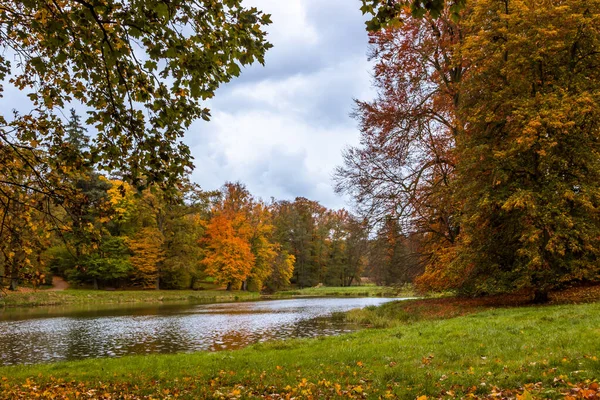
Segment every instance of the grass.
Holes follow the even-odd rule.
[[[161,290],[113,291],[70,289],[62,291],[42,291],[22,293],[11,293],[0,299],[0,306],[11,308],[15,307],[53,306],[91,304],[118,304],[184,302],[213,302],[258,299],[260,294],[247,292],[233,292],[210,290],[193,291],[189,290],[167,291]]]
[[[414,291],[410,285],[399,288],[369,285],[363,286],[339,287],[327,287],[325,286],[291,290],[281,291],[276,293],[271,297],[325,297],[329,296],[334,297],[410,297],[414,296]]]
[[[320,297],[408,297],[414,295],[411,287],[405,287],[400,289],[376,286],[357,286],[353,287],[329,287],[309,288],[298,290],[281,291],[272,295],[262,296],[258,293],[238,291],[229,292],[222,290],[201,290],[197,291],[187,290],[124,290],[114,291],[75,289],[69,289],[62,291],[53,291],[41,290],[16,293],[7,292],[6,296],[0,298],[0,307],[13,308],[35,307],[40,306],[94,305],[153,303],[197,302],[201,303],[212,302],[235,301],[256,300],[260,298]]]
[[[600,303],[518,307],[520,299],[507,299],[507,308],[498,308],[498,300],[429,299],[394,303],[364,311],[361,315],[367,323],[381,317],[393,320],[393,326],[383,329],[370,329],[343,336],[258,344],[242,350],[226,352],[144,356],[0,368],[0,398],[58,397],[75,398],[76,393],[91,393],[93,398],[164,398],[177,396],[181,398],[396,398],[402,399],[487,397],[531,399],[598,398],[600,394],[596,380],[600,377]],[[357,313],[351,313],[348,318],[356,318]]]

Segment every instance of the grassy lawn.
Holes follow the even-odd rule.
[[[281,291],[276,293],[271,297],[295,297],[300,296],[325,297],[329,296],[334,297],[341,297],[345,296],[350,297],[354,296],[357,297],[414,297],[414,292],[410,286],[399,288],[387,287],[371,285],[365,285],[363,286],[339,287],[317,287],[291,290]]]
[[[259,293],[241,292],[229,292],[221,290],[202,290],[198,291],[184,290],[162,291],[164,290],[114,291],[71,289],[61,291],[40,291],[24,293],[9,293],[4,297],[0,299],[0,306],[13,307],[50,306],[88,304],[119,304],[142,303],[178,302],[213,302],[258,299]]]
[[[179,302],[214,302],[256,300],[262,298],[318,297],[395,297],[409,297],[413,296],[412,288],[408,287],[400,289],[376,286],[332,287],[309,288],[298,290],[291,290],[278,292],[272,295],[262,296],[258,293],[235,291],[214,290],[215,284],[212,289],[195,291],[189,290],[120,290],[114,291],[75,289],[69,289],[62,291],[37,290],[20,293],[7,292],[5,297],[0,297],[0,307],[14,308],[20,307],[78,305],[90,304],[96,305]]]
[[[597,381],[600,375],[600,303],[496,308],[493,302],[450,299],[429,299],[395,303],[348,315],[371,324],[383,316],[394,321],[388,328],[370,329],[343,336],[305,340],[294,340],[255,345],[242,350],[228,352],[128,357],[120,359],[91,360],[44,365],[8,367],[0,368],[0,398],[58,397],[63,398],[163,398],[176,397],[192,399],[201,398],[397,398],[401,399],[448,398],[496,398],[539,399],[599,398],[600,394]]]

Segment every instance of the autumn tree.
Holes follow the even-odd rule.
[[[274,242],[272,237],[274,228],[272,221],[272,217],[269,208],[261,201],[256,201],[251,207],[249,221],[251,232],[250,240],[252,252],[254,256],[254,264],[244,288],[261,291],[265,282],[273,274],[274,264],[278,261],[283,264],[290,260],[277,260],[279,246]],[[279,279],[283,279],[285,275],[285,271],[280,275]],[[276,267],[282,268],[286,266],[281,264]]]
[[[162,239],[158,245],[164,254],[163,261],[156,265],[157,271],[155,288],[188,288],[193,287],[194,280],[200,277],[200,262],[202,255],[202,250],[197,244],[203,234],[203,222],[208,216],[210,197],[213,193],[206,193],[186,178],[176,187],[167,191],[155,185],[143,191],[137,200],[138,208],[137,224],[154,227]]]
[[[228,285],[226,289],[230,290],[239,285],[243,285],[248,279],[255,264],[255,255],[252,250],[251,238],[253,233],[249,218],[253,200],[247,189],[241,183],[226,183],[222,190],[222,199],[215,206],[211,217],[205,229],[205,235],[201,242],[206,248],[206,255],[202,262],[205,267],[205,272],[219,283]]]
[[[598,79],[594,75],[598,68],[598,2],[565,1],[557,4],[540,1],[529,2],[512,0],[498,2],[484,0],[467,3],[463,10],[448,8],[440,13],[431,13],[423,19],[413,20],[399,2],[364,1],[375,7],[362,10],[381,17],[381,24],[373,24],[372,29],[388,24],[381,36],[393,29],[404,30],[431,17],[440,17],[429,24],[439,25],[447,15],[454,14],[448,24],[457,39],[444,46],[443,36],[433,37],[435,43],[442,46],[439,52],[425,53],[424,60],[429,61],[439,54],[449,54],[440,59],[447,72],[438,71],[441,79],[424,88],[446,88],[452,103],[431,103],[432,111],[447,110],[454,127],[446,154],[451,174],[437,174],[443,185],[427,185],[416,191],[416,198],[427,192],[427,186],[446,189],[415,204],[414,198],[406,197],[405,172],[413,170],[409,167],[390,170],[387,166],[405,153],[403,147],[393,148],[380,141],[389,152],[378,158],[375,152],[353,153],[346,157],[346,169],[356,173],[349,182],[359,203],[369,199],[368,185],[374,182],[374,193],[388,182],[393,190],[382,191],[392,199],[400,199],[401,211],[420,203],[427,216],[422,246],[429,255],[426,272],[418,281],[422,287],[438,289],[456,288],[468,293],[481,294],[527,289],[535,292],[535,301],[547,301],[549,291],[569,283],[592,281],[599,279],[597,246],[598,230],[598,168],[597,145]],[[399,102],[388,108],[389,126],[397,129],[408,121],[403,116],[407,107]],[[400,53],[405,64],[410,66],[411,54],[424,48],[410,45],[408,52]],[[409,98],[419,99],[423,91],[415,86],[406,92]],[[371,119],[366,128],[385,131],[378,119]],[[394,79],[380,82],[391,93],[396,87]],[[394,67],[401,74],[409,75],[403,64]],[[408,151],[417,159],[428,152]],[[400,28],[394,24],[395,19],[406,21]],[[450,210],[446,216],[430,210]],[[373,174],[369,164],[384,173]],[[419,226],[418,219],[410,221],[409,226]],[[445,245],[438,237],[447,237],[449,245]]]
[[[161,263],[164,261],[164,252],[162,245],[164,241],[164,237],[156,227],[152,226],[141,228],[132,238],[127,239],[127,245],[132,255],[129,260],[133,268],[133,280],[138,284],[144,288],[158,288],[157,281],[159,277]]]
[[[2,204],[2,210],[0,230],[0,280],[12,290],[16,290],[20,281],[26,281],[36,284],[42,284],[46,269],[45,261],[42,254],[50,244],[50,229],[55,226],[51,218],[47,203],[42,195],[22,187],[4,186],[0,192],[0,204]],[[21,181],[26,184],[28,180]]]
[[[217,214],[211,218],[205,230],[205,236],[201,242],[206,248],[206,255],[202,262],[205,267],[206,274],[215,278],[216,282],[227,285],[228,290],[233,289],[236,284],[246,281],[252,269],[254,262],[254,255],[250,244],[245,233],[239,231],[239,220],[232,220],[223,214]]]
[[[489,293],[527,288],[535,291],[535,301],[547,301],[549,291],[569,283],[600,280],[599,252],[600,224],[600,140],[600,1],[566,1],[558,3],[512,0],[500,2],[483,0],[474,3],[466,19],[473,34],[466,39],[463,52],[472,61],[473,67],[464,82],[462,112],[468,122],[458,146],[458,155],[461,160],[457,194],[463,204],[461,211],[462,230],[458,256],[449,270],[458,270],[462,277],[461,287],[477,293]]]
[[[361,144],[344,151],[344,164],[335,171],[336,189],[339,193],[349,194],[355,201],[354,207],[359,215],[367,219],[375,230],[382,228],[392,217],[396,220],[402,235],[419,235],[424,241],[421,251],[423,264],[435,268],[451,259],[460,230],[458,220],[459,204],[453,195],[456,163],[455,147],[457,138],[464,125],[457,111],[461,102],[460,87],[467,65],[463,60],[459,50],[465,33],[461,24],[453,21],[448,10],[435,19],[429,15],[422,18],[413,18],[408,11],[403,9],[403,24],[386,28],[370,34],[371,50],[370,56],[375,62],[375,84],[378,94],[375,100],[367,102],[357,101],[355,114],[361,131]]]

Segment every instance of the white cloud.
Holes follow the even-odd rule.
[[[353,106],[353,98],[365,99],[371,97],[370,78],[370,66],[366,59],[367,37],[357,2],[342,0],[323,1],[319,0],[249,0],[245,3],[273,14],[273,25],[269,27],[270,41],[276,46],[267,57],[267,67],[254,66],[243,72],[243,76],[221,89],[210,105],[214,115],[210,123],[198,122],[193,125],[186,139],[196,160],[196,170],[192,177],[206,189],[216,189],[226,181],[243,181],[252,193],[263,198],[291,199],[301,196],[316,200],[328,207],[337,208],[345,206],[346,201],[333,193],[331,177],[336,166],[341,164],[341,149],[358,142],[356,123],[349,116]]]

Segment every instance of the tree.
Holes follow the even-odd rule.
[[[413,17],[423,17],[427,12],[431,17],[436,18],[443,14],[445,10],[450,11],[453,18],[458,18],[461,10],[466,4],[467,0],[362,0],[362,4],[361,11],[365,14],[373,14],[373,19],[366,21],[367,29],[371,31],[377,31],[383,27],[405,22],[408,19],[407,12],[410,11]]]
[[[221,200],[215,205],[212,216],[205,229],[205,236],[201,241],[206,247],[206,255],[202,262],[206,266],[205,273],[215,278],[217,282],[227,285],[228,291],[239,285],[245,285],[255,265],[256,258],[253,252],[251,240],[253,231],[250,221],[250,214],[254,200],[244,185],[239,183],[226,183],[221,192]]]
[[[186,130],[195,119],[210,119],[210,112],[202,103],[214,96],[217,88],[240,74],[241,68],[256,61],[263,63],[265,53],[271,46],[266,42],[264,26],[270,23],[269,17],[256,9],[244,7],[241,1],[186,0],[154,1],[97,0],[25,1],[8,0],[0,8],[0,96],[5,85],[11,85],[27,94],[32,104],[32,109],[0,115],[0,146],[4,162],[0,168],[0,189],[13,205],[19,200],[16,187],[44,197],[56,207],[61,207],[77,194],[66,184],[83,164],[110,172],[121,171],[124,180],[138,187],[153,182],[172,188],[192,166],[189,149],[180,140]],[[77,103],[87,110],[86,124],[95,130],[96,135],[81,159],[65,143],[74,139],[74,125],[65,122],[61,111]],[[9,212],[9,202],[2,202],[3,211]],[[53,212],[54,208],[46,207],[45,212]]]
[[[127,240],[128,247],[132,255],[129,260],[133,268],[133,280],[144,288],[153,288],[158,289],[159,287],[157,283],[160,271],[160,266],[164,261],[164,252],[162,245],[164,241],[164,237],[156,227],[151,226],[142,228],[136,233],[134,237]]]
[[[461,102],[460,86],[468,64],[463,61],[460,48],[465,32],[461,22],[454,22],[446,12],[436,19],[429,16],[413,19],[407,10],[402,10],[405,22],[398,26],[389,27],[370,34],[371,58],[376,61],[374,81],[378,95],[375,100],[368,102],[357,101],[355,116],[358,120],[361,133],[361,145],[344,151],[344,165],[336,169],[336,192],[349,194],[355,201],[355,209],[375,230],[384,228],[391,218],[395,219],[400,235],[422,238],[423,242],[420,248],[423,265],[429,265],[433,268],[448,261],[448,255],[453,253],[460,230],[458,222],[459,204],[454,195],[455,172],[457,161],[455,153],[456,141],[465,124],[458,113]]]
[[[251,227],[251,234],[250,241],[253,255],[255,260],[254,265],[247,281],[246,288],[261,291],[265,282],[273,272],[274,264],[279,261],[280,274],[279,278],[280,282],[286,274],[285,265],[290,259],[277,260],[279,246],[273,242],[272,237],[274,227],[271,222],[272,218],[269,208],[259,200],[252,205],[249,223]]]
[[[132,265],[125,239],[121,237],[107,236],[103,237],[96,251],[89,254],[84,258],[82,264],[76,269],[69,272],[68,278],[73,280],[85,281],[91,279],[95,289],[99,289],[99,282],[108,283],[118,283],[120,280],[128,277],[132,269]]]
[[[207,275],[214,277],[217,282],[223,284],[227,284],[227,290],[232,290],[234,285],[246,281],[251,271],[255,261],[250,244],[245,233],[240,231],[235,227],[241,222],[238,220],[232,220],[223,214],[218,214],[212,217],[206,228],[205,235],[202,242],[206,247],[206,257],[202,260]]]
[[[403,222],[402,228],[427,227],[420,232],[420,246],[427,255],[426,272],[417,282],[424,288],[443,289],[454,288],[474,295],[527,289],[535,293],[534,301],[547,301],[549,291],[567,284],[600,280],[598,261],[599,211],[598,103],[599,81],[597,76],[599,57],[599,2],[564,1],[559,4],[537,1],[505,0],[500,2],[482,0],[466,4],[458,20],[446,17],[454,12],[449,8],[419,30],[418,38],[428,38],[427,31],[448,21],[445,29],[436,29],[451,34],[431,36],[434,47],[424,46],[427,41],[401,48],[402,62],[390,71],[381,62],[377,67],[383,78],[377,77],[385,95],[361,110],[365,148],[347,154],[341,190],[350,188],[360,204],[386,204],[386,196],[400,206],[389,215],[412,216]],[[420,107],[423,94],[431,110],[447,117],[451,141],[441,141],[444,151],[407,151],[410,145],[424,143],[422,137],[406,135],[418,131],[405,129],[411,121],[427,122],[417,114],[407,116],[406,110],[417,111],[413,103],[391,102],[397,92],[399,99],[415,99]],[[425,70],[437,72],[437,77],[424,86],[398,85],[410,80],[415,53],[427,62],[441,60]],[[412,20],[398,2],[374,2],[405,17],[402,26],[390,25],[380,36],[395,29],[402,33],[401,44],[411,40],[410,28],[429,19]],[[433,156],[436,166],[432,173],[420,168],[417,177],[430,176],[425,185],[416,185],[410,174],[415,166],[426,166],[421,157]],[[449,173],[442,172],[439,155],[449,163]],[[383,61],[394,60],[393,54],[383,50]],[[386,14],[383,22],[391,22],[397,15]],[[443,37],[457,38],[448,42]]]
[[[464,54],[474,64],[464,83],[464,102],[460,111],[469,120],[457,150],[461,161],[458,197],[463,204],[461,211],[462,230],[458,256],[450,269],[457,269],[462,276],[460,286],[476,293],[487,293],[528,289],[535,291],[535,301],[547,301],[549,291],[569,283],[600,280],[599,248],[600,228],[600,69],[600,1],[565,1],[560,4],[514,0],[499,2],[484,0],[474,3],[467,20],[474,34],[465,39]]]
[[[314,286],[323,281],[325,277],[325,268],[327,264],[328,251],[326,242],[329,232],[327,210],[317,202],[302,198],[296,198],[294,202],[282,201],[274,204],[272,208],[275,231],[274,236],[275,242],[281,244],[281,250],[293,256],[295,261],[292,282],[301,287],[307,287]]]
[[[267,279],[266,284],[267,289],[271,291],[276,291],[288,287],[294,271],[295,257],[289,254],[287,250],[281,250],[281,246],[277,243],[277,252],[275,258],[272,263],[271,272]]]

